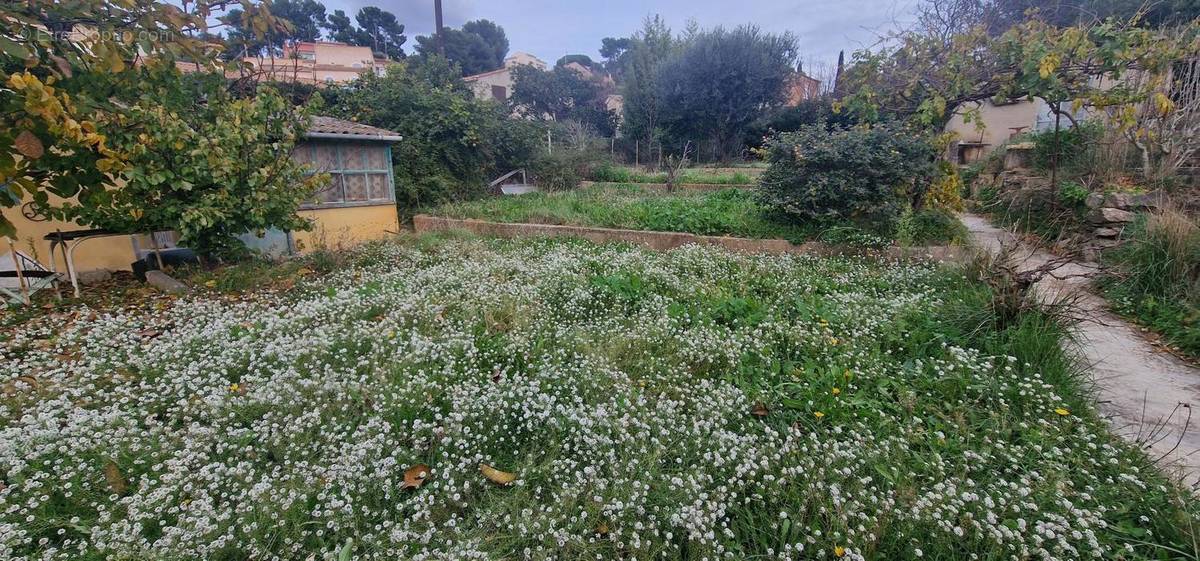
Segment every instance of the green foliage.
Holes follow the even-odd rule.
[[[513,86],[509,102],[519,111],[535,119],[548,119],[554,121],[574,120],[587,125],[602,136],[612,136],[616,127],[616,115],[606,107],[604,91],[600,83],[586,78],[579,73],[561,65],[547,71],[528,65],[520,65],[513,72]]]
[[[374,6],[366,6],[359,9],[355,16],[357,27],[351,24],[348,16],[341,10],[336,10],[329,17],[329,22],[326,26],[333,40],[354,45],[369,47],[376,53],[382,54],[393,60],[403,59],[405,54],[402,48],[407,39],[404,33],[404,25],[398,22],[394,14]]]
[[[1029,134],[1029,139],[1035,143],[1033,163],[1036,169],[1043,172],[1051,170],[1057,158],[1057,165],[1060,173],[1066,175],[1083,175],[1088,173],[1094,147],[1104,133],[1104,124],[1096,120],[1080,121],[1079,126],[1060,129],[1057,133],[1052,130]]]
[[[463,76],[477,74],[497,69],[502,67],[509,48],[509,42],[502,27],[488,20],[482,19],[465,23],[461,29],[445,28],[442,36],[444,56],[459,67]],[[417,36],[417,53],[424,58],[439,56],[438,42],[436,36]]]
[[[777,34],[765,33],[755,26],[740,26],[731,30],[719,27],[690,36],[680,50],[661,64],[656,79],[660,126],[666,132],[668,144],[682,147],[686,141],[709,140],[715,144],[722,159],[740,152],[747,128],[766,110],[782,105],[788,80],[793,73],[797,51],[796,38],[789,33]]]
[[[659,68],[676,48],[675,40],[662,18],[656,15],[652,18],[648,17],[644,20],[642,29],[629,40],[627,51],[620,56],[624,61],[621,66],[625,82],[622,89],[623,99],[623,116],[622,127],[626,136],[643,141],[656,140],[660,132],[660,104],[658,82]],[[612,52],[622,52],[614,46]]]
[[[192,32],[205,27],[211,6],[207,3],[185,3],[182,9],[174,4],[145,0],[84,0],[69,2],[0,2],[0,187],[0,206],[14,206],[52,185],[59,191],[92,196],[105,189],[105,176],[123,167],[123,155],[109,148],[103,134],[96,132],[99,121],[115,119],[123,110],[111,101],[115,94],[137,88],[142,76],[133,70],[173,66],[176,61],[187,60],[204,69],[217,69],[219,48],[214,48],[204,35]],[[243,19],[263,35],[286,28],[286,24],[248,1],[243,3]],[[94,32],[83,42],[70,32],[75,24]],[[0,235],[15,235],[12,223],[0,215]]]
[[[1082,185],[1073,181],[1063,181],[1059,183],[1058,194],[1060,200],[1068,206],[1082,207],[1090,194],[1090,191]]]
[[[268,29],[265,34],[254,29],[254,19],[244,17],[245,11],[240,8],[232,8],[218,19],[229,27],[225,30],[226,42],[229,46],[226,53],[228,57],[253,56],[263,54],[268,50],[279,52],[287,41],[314,41],[320,39],[322,27],[327,27],[325,6],[316,0],[267,0],[258,5],[262,9],[266,9],[274,17],[287,23],[286,28]]]
[[[528,168],[529,173],[533,176],[533,181],[544,191],[559,191],[577,188],[584,178],[588,177],[599,159],[598,155],[588,150],[561,149],[550,153],[543,153],[534,158]]]
[[[296,215],[297,209],[326,177],[321,174],[312,175],[289,157],[307,125],[310,111],[295,109],[285,98],[264,87],[252,98],[236,99],[227,94],[221,76],[189,76],[188,81],[172,68],[160,71],[142,70],[140,91],[118,118],[104,121],[97,131],[106,136],[108,148],[120,153],[125,165],[105,183],[106,190],[86,193],[58,204],[45,200],[38,201],[46,214],[99,228],[132,233],[174,230],[180,234],[180,244],[212,257],[232,257],[245,250],[237,235],[270,229],[307,230],[309,223]],[[57,186],[51,188],[58,196],[69,196],[69,192],[57,192]],[[203,104],[194,103],[199,97],[207,101]]]
[[[742,237],[786,239],[797,242],[815,239],[823,229],[823,223],[797,224],[779,217],[758,203],[753,193],[743,189],[727,189],[715,192],[680,190],[671,194],[630,185],[598,185],[564,192],[527,194],[519,196],[497,197],[441,206],[430,210],[433,214],[457,218],[472,218],[508,222],[530,222],[656,231],[678,231],[704,235],[729,235]]]
[[[907,204],[920,203],[934,173],[935,149],[920,136],[906,130],[884,126],[870,128],[827,131],[824,126],[807,126],[795,132],[778,134],[768,142],[768,161],[770,166],[760,179],[760,192],[766,205],[799,219],[826,218],[857,219],[870,217],[889,221],[897,217]]]
[[[901,245],[912,246],[947,243],[953,245],[964,244],[969,238],[969,232],[955,214],[947,210],[938,208],[926,208],[916,212],[910,208],[904,211],[897,222],[895,238]]]
[[[440,57],[435,56],[424,59],[411,59],[405,64],[393,65],[383,78],[368,73],[339,94],[331,109],[343,117],[399,132],[406,139],[392,148],[398,203],[402,209],[479,196],[490,178],[525,165],[534,153],[540,133],[535,123],[511,117],[507,108],[493,102],[474,99],[459,77],[457,68]]]
[[[590,70],[594,70],[599,66],[588,56],[584,54],[569,54],[561,57],[555,62],[555,67],[562,67],[572,63],[577,63]]]
[[[595,167],[590,174],[591,180],[599,182],[624,183],[665,183],[668,175],[664,172],[652,173],[642,172],[632,168],[606,164]],[[754,183],[753,177],[743,172],[737,171],[730,173],[713,173],[707,172],[702,169],[683,169],[676,179],[678,184],[710,184],[733,185],[749,185]]]
[[[748,127],[745,137],[745,144],[753,146],[760,146],[772,135],[779,132],[792,132],[806,126],[822,124],[830,128],[847,128],[857,124],[848,112],[834,110],[833,100],[829,95],[803,100],[796,105],[776,108],[765,113]]]
[[[864,121],[872,122],[892,118],[904,119],[939,131],[956,111],[973,102],[1039,97],[1049,101],[1057,110],[1068,111],[1063,102],[1101,108],[1128,107],[1148,100],[1170,73],[1171,63],[1194,55],[1195,33],[1173,35],[1160,30],[1125,25],[1113,20],[1078,27],[1057,27],[1036,19],[1024,20],[998,34],[991,34],[985,24],[967,21],[954,29],[926,26],[898,34],[888,46],[876,51],[863,50],[855,53],[853,62],[845,74],[847,96],[838,105]],[[1097,77],[1118,77],[1136,69],[1148,78],[1111,87]],[[1133,126],[1125,119],[1122,126]]]
[[[1200,226],[1195,219],[1175,210],[1167,210],[1158,214],[1142,215],[1125,238],[1125,243],[1105,254],[1106,262],[1116,270],[1102,282],[1108,296],[1119,312],[1132,317],[1163,335],[1167,341],[1195,357],[1200,357]]]

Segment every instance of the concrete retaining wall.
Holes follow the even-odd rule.
[[[416,233],[463,230],[479,235],[511,238],[530,237],[576,237],[599,243],[619,241],[636,244],[655,250],[667,250],[689,244],[716,246],[731,250],[753,253],[783,254],[788,253],[829,256],[836,255],[870,255],[898,259],[922,259],[953,262],[965,262],[973,255],[967,248],[956,246],[906,247],[890,247],[878,250],[816,242],[795,244],[779,239],[756,239],[722,236],[707,236],[676,232],[662,232],[544,224],[514,223],[502,223],[471,219],[457,219],[422,215],[415,215],[412,222]]]

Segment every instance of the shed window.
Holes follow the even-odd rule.
[[[311,165],[314,171],[330,173],[330,182],[316,193],[314,203],[306,206],[310,208],[318,207],[393,202],[394,193],[389,145],[380,143],[322,142],[305,142],[297,147],[293,156],[296,161]]]

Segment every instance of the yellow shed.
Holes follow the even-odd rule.
[[[314,202],[300,206],[299,215],[313,221],[313,230],[306,232],[269,232],[262,238],[247,233],[240,238],[250,247],[272,255],[296,254],[323,248],[339,249],[382,237],[399,229],[392,170],[391,143],[403,139],[394,132],[353,122],[319,116],[314,118],[303,142],[297,144],[291,157],[331,175],[331,183],[317,193]],[[74,267],[78,273],[100,269],[129,270],[133,262],[145,256],[156,243],[160,247],[172,247],[175,236],[168,231],[148,235],[101,235],[77,238],[67,243],[76,246],[73,256]],[[52,257],[48,234],[84,230],[88,227],[71,222],[44,220],[29,211],[29,205],[3,209],[4,216],[15,224],[17,233],[16,247],[48,266],[53,257],[57,271],[67,270],[61,249]]]

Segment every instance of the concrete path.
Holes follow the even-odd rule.
[[[1180,479],[1184,485],[1195,490],[1200,489],[1200,410],[1193,416],[1191,404],[1200,405],[1200,370],[1151,345],[1138,329],[1110,312],[1105,301],[1089,289],[1090,278],[1097,270],[1096,264],[1071,262],[1054,272],[1054,277],[1046,276],[1035,288],[1044,297],[1071,294],[1077,295],[1082,319],[1077,328],[1079,351],[1093,379],[1100,411],[1110,422],[1115,433],[1139,445],[1168,473]],[[1019,243],[1011,233],[993,226],[980,216],[966,214],[961,217],[978,246],[992,252],[998,251],[1002,244],[1012,245]],[[1031,269],[1054,259],[1055,255],[1022,246],[1017,255],[1023,269]]]

